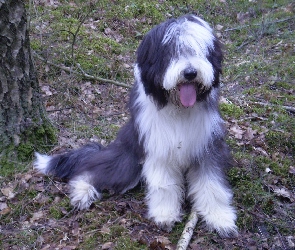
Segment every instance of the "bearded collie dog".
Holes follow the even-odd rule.
[[[137,59],[134,70],[135,81],[131,91],[129,105],[130,119],[126,125],[121,128],[115,140],[106,147],[95,143],[58,155],[49,156],[36,153],[35,168],[42,173],[59,177],[69,181],[71,204],[80,209],[87,209],[95,200],[100,199],[103,190],[111,190],[117,193],[123,193],[135,187],[142,178],[146,184],[146,200],[148,207],[148,217],[163,229],[170,230],[175,222],[181,221],[183,200],[188,199],[191,203],[191,209],[197,212],[206,224],[209,230],[215,230],[223,237],[237,236],[236,212],[231,204],[233,195],[225,176],[225,172],[231,161],[229,149],[225,141],[225,131],[224,122],[219,112],[219,89],[223,58],[220,43],[207,23],[196,15],[186,15],[176,19],[170,19],[156,26],[146,34],[137,51]]]

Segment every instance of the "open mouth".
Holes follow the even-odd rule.
[[[197,97],[196,87],[195,84],[191,83],[186,83],[178,85],[179,97],[180,103],[185,107],[191,107],[196,103]]]
[[[167,92],[170,100],[173,104],[187,108],[192,107],[194,106],[196,102],[202,100],[203,97],[206,92],[209,88],[207,88],[202,84],[198,82],[194,81],[189,81],[191,82],[181,82],[177,84],[177,86]]]

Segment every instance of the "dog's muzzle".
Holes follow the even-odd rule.
[[[189,107],[193,107],[197,101],[198,96],[206,91],[206,87],[201,83],[197,81],[196,82],[197,75],[198,73],[196,69],[192,67],[189,67],[184,70],[183,70],[181,78],[177,85],[173,89],[169,90],[169,98],[173,104],[174,104],[180,107],[181,106],[188,108]]]

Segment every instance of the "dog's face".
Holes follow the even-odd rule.
[[[137,56],[137,63],[135,77],[141,77],[135,81],[141,81],[144,86],[146,94],[152,96],[159,108],[164,107],[169,101],[179,106],[190,107],[194,106],[196,102],[203,100],[214,87],[218,87],[219,83],[219,76],[221,72],[222,52],[217,38],[213,35],[212,30],[206,22],[199,18],[193,15],[187,15],[178,19],[171,19],[155,27],[146,35],[138,49]]]

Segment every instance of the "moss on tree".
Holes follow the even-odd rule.
[[[23,1],[12,1],[6,0],[0,6],[0,35],[1,39],[0,48],[0,128],[0,175],[7,175],[14,172],[14,169],[19,169],[20,166],[24,166],[27,161],[32,159],[33,152],[36,150],[41,151],[48,151],[50,147],[56,143],[56,138],[54,129],[46,117],[36,72],[31,55],[29,36],[27,28],[27,20],[25,8]]]

